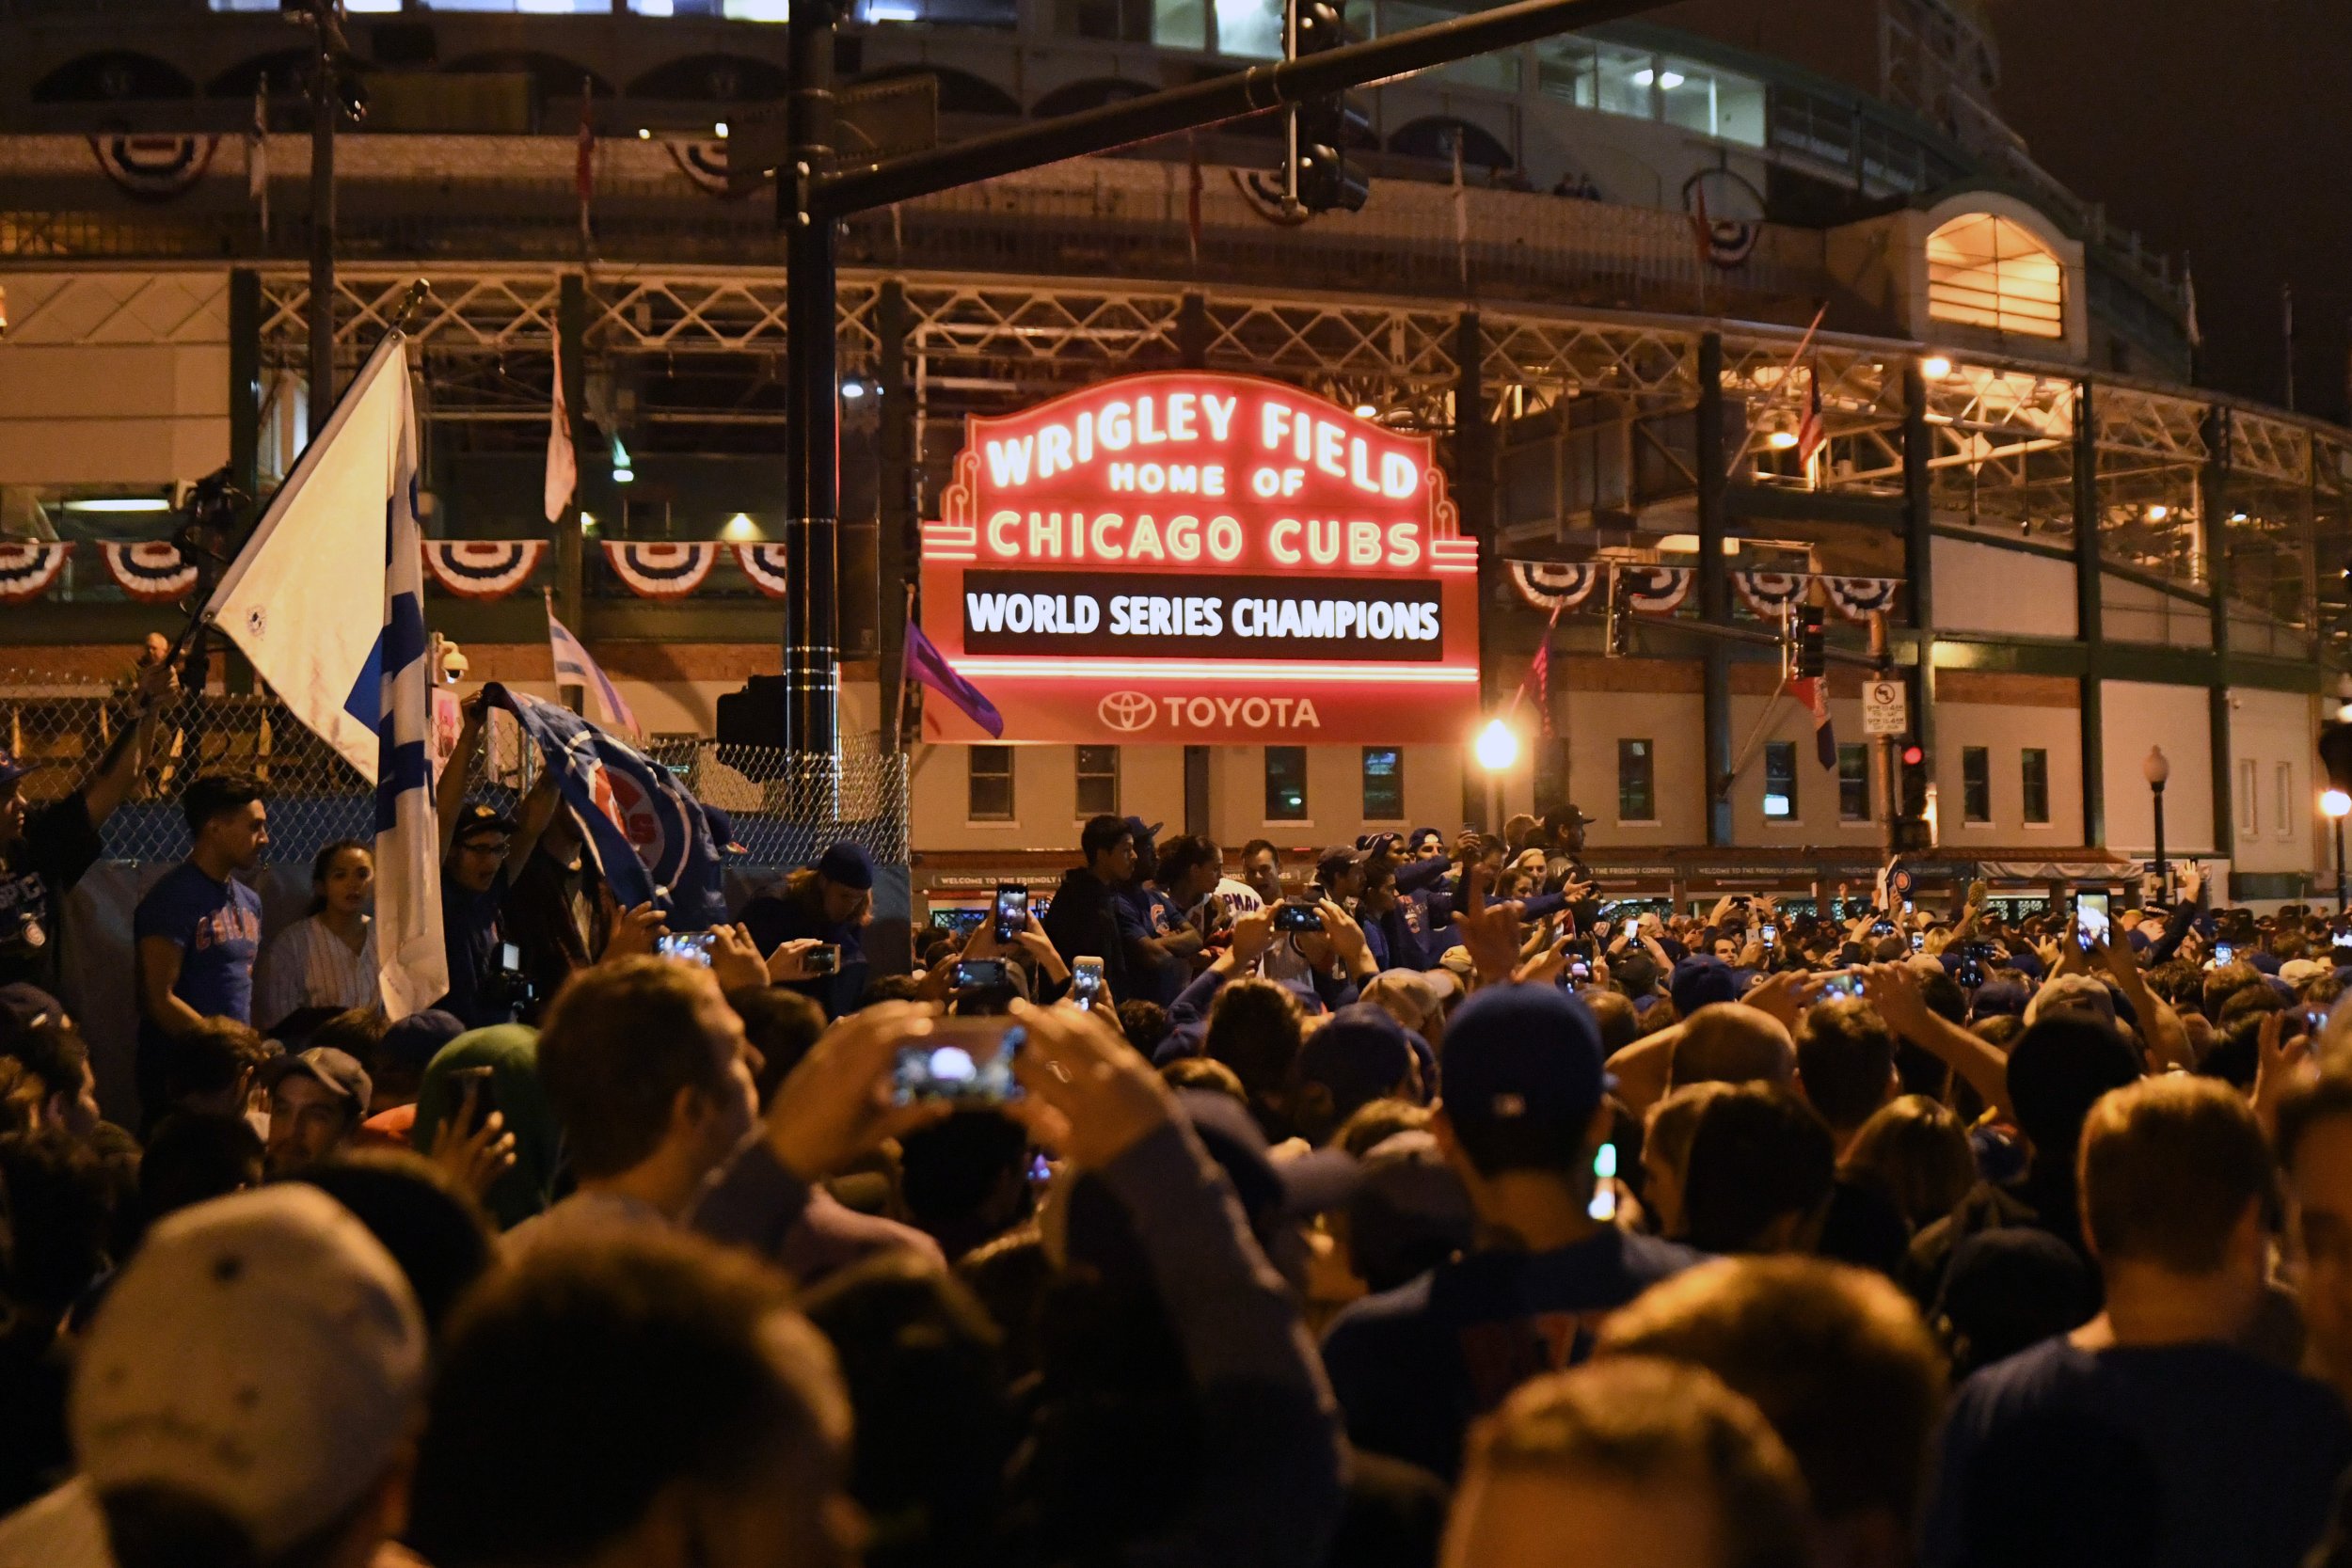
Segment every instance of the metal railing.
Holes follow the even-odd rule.
[[[167,708],[134,796],[109,818],[102,832],[108,859],[131,862],[173,861],[188,853],[190,840],[177,800],[190,779],[211,771],[250,771],[267,785],[272,862],[303,864],[330,842],[373,838],[373,787],[274,697],[188,693]],[[728,812],[749,864],[782,867],[807,863],[835,840],[855,840],[882,863],[904,863],[908,850],[908,784],[905,753],[867,752],[813,758],[774,748],[728,746],[700,736],[657,736],[642,748],[649,759],[668,768],[694,798]],[[36,803],[61,797],[89,775],[124,722],[119,690],[87,679],[0,669],[0,742],[27,768],[26,792]],[[537,775],[537,757],[510,722],[497,721],[468,778],[468,799],[507,807],[527,791]]]

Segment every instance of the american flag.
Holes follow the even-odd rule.
[[[575,181],[580,217],[580,241],[584,252],[591,243],[591,205],[594,184],[595,136],[592,115],[593,81],[583,76],[577,146]]]
[[[1818,365],[1808,365],[1806,372],[1807,388],[1806,406],[1798,429],[1796,450],[1801,464],[1809,466],[1814,455],[1825,443],[1826,436],[1820,388]]]

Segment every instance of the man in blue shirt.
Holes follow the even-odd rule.
[[[834,973],[789,984],[787,988],[810,996],[834,1019],[855,1010],[867,982],[869,964],[863,951],[863,932],[871,916],[874,867],[862,846],[847,840],[830,844],[813,867],[800,869],[747,902],[739,917],[761,953],[772,953],[785,942],[813,940],[838,949],[838,963]]]
[[[2352,1462],[2352,1424],[2332,1391],[2238,1348],[2265,1303],[2275,1166],[2258,1121],[2243,1097],[2219,1080],[2175,1075],[2143,1079],[2105,1095],[2090,1112],[2079,1156],[2082,1227],[2105,1285],[2106,1310],[2087,1324],[1984,1369],[1960,1386],[1947,1412],[1921,1560],[1930,1568],[2126,1560],[2164,1568],[2228,1562],[2249,1568],[2293,1568],[2321,1535],[2338,1479]]]
[[[1442,1101],[1430,1130],[1470,1196],[1483,1236],[1496,1240],[1397,1289],[1357,1301],[1333,1319],[1323,1343],[1324,1361],[1355,1444],[1454,1477],[1467,1427],[1527,1379],[1584,1359],[1605,1315],[1696,1259],[1689,1249],[1624,1230],[1591,1215],[1596,1154],[1612,1128],[1599,1029],[1584,1004],[1554,985],[1489,987],[1464,1003],[1446,1026]]]
[[[155,1109],[165,1102],[164,1074],[172,1042],[214,1016],[249,1023],[252,969],[261,935],[261,897],[232,876],[257,866],[269,842],[262,785],[247,774],[208,774],[193,780],[183,795],[183,809],[194,842],[190,857],[156,882],[139,902],[134,919],[141,1022],[135,1063],[142,1106]]]

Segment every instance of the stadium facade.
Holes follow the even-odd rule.
[[[2155,847],[2148,755],[2166,757],[2165,852],[2223,871],[2242,901],[2303,897],[2334,882],[2312,736],[2343,670],[2352,434],[2194,387],[2197,325],[2188,277],[2040,169],[1997,115],[1994,41],[1962,0],[1838,0],[1765,55],[1740,8],[1702,4],[1449,67],[1368,93],[1365,208],[1290,224],[1251,177],[1275,166],[1275,128],[1246,122],[862,214],[845,228],[840,298],[845,729],[867,752],[904,733],[915,887],[944,907],[1065,862],[1079,820],[1096,809],[1300,847],[1481,815],[1490,789],[1469,743],[1499,713],[1526,737],[1500,786],[1511,811],[1575,800],[1592,817],[1592,859],[1625,891],[1815,890],[1871,874],[1901,773],[1865,742],[1871,608],[1934,805],[1930,876],[1983,874],[2012,891],[2116,881]],[[351,79],[369,113],[338,141],[337,356],[347,375],[420,276],[434,286],[418,325],[432,528],[444,539],[544,546],[472,552],[482,580],[436,596],[433,618],[484,676],[549,690],[543,589],[657,734],[711,736],[722,697],[779,668],[771,540],[781,520],[783,277],[772,186],[729,190],[725,144],[772,117],[786,83],[782,0],[471,0],[435,7],[350,4]],[[115,673],[169,611],[135,598],[121,541],[168,539],[180,489],[225,463],[265,492],[304,438],[310,222],[304,33],[271,6],[0,0],[0,544],[75,543],[21,571],[0,614],[0,661],[16,684]],[[1214,691],[1120,707],[1088,689],[1095,718],[984,744],[898,690],[909,589],[930,578],[969,431],[1135,374],[1284,382],[1373,441],[1416,442],[1481,565],[1453,627],[1478,626],[1462,680],[1315,728],[1272,722],[1285,673],[1265,669],[1220,719]],[[1259,0],[861,0],[835,50],[846,84],[931,82],[942,139],[1089,107],[1279,54],[1280,8]],[[1828,752],[1781,684],[1780,604],[1829,601]],[[580,523],[548,524],[540,500],[556,348],[571,372]],[[1444,15],[1421,0],[1359,0],[1347,13],[1359,37]],[[955,594],[925,594],[921,623],[961,650]]]

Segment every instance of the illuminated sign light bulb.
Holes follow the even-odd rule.
[[[1518,741],[1517,736],[1502,719],[1495,719],[1479,734],[1474,746],[1474,753],[1481,767],[1490,771],[1502,771],[1513,766],[1518,754]]]

